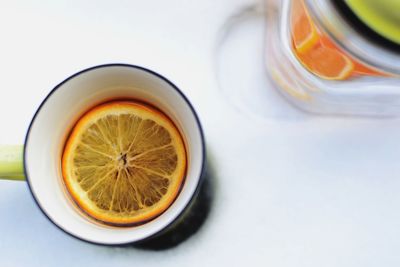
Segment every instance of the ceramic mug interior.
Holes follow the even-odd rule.
[[[110,245],[130,243],[144,239],[157,233],[174,221],[186,207],[193,196],[199,184],[203,168],[205,155],[203,134],[197,115],[188,100],[173,84],[163,77],[147,69],[137,66],[122,64],[111,64],[93,67],[80,72],[72,76],[60,84],[48,95],[39,108],[32,121],[27,134],[24,151],[25,172],[30,189],[39,207],[51,221],[64,231],[80,239],[94,243]],[[146,102],[158,108],[171,118],[179,129],[184,138],[188,157],[188,164],[186,176],[182,189],[176,200],[165,212],[155,219],[142,225],[131,227],[113,227],[98,223],[84,215],[71,200],[66,190],[62,179],[60,162],[63,149],[68,134],[79,117],[91,108],[100,104],[114,99],[134,99]]]

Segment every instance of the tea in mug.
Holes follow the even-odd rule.
[[[66,142],[62,157],[62,174],[67,190],[76,204],[87,214],[91,217],[106,224],[121,226],[135,225],[144,223],[160,215],[173,203],[179,193],[185,178],[187,160],[183,138],[171,119],[157,109],[149,105],[134,101],[112,101],[98,106],[90,110],[80,118],[72,130]]]

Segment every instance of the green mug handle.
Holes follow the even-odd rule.
[[[23,161],[23,146],[19,145],[0,145],[0,179],[15,180],[25,180]]]

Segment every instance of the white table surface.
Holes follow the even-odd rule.
[[[124,62],[146,66],[158,71],[176,83],[190,99],[198,111],[205,130],[209,157],[214,167],[214,198],[210,215],[198,232],[175,248],[161,251],[147,251],[134,248],[113,248],[91,245],[67,236],[48,221],[35,205],[24,182],[0,181],[0,266],[141,266],[231,266],[311,267],[330,266],[400,266],[400,226],[400,121],[396,119],[339,118],[314,116],[300,112],[288,105],[269,85],[263,69],[263,20],[256,16],[237,16],[227,24],[228,18],[254,2],[250,0],[166,0],[143,1],[135,0],[49,1],[14,0],[2,2],[0,10],[0,143],[22,143],[30,120],[41,101],[55,85],[69,75],[92,65],[114,62]]]

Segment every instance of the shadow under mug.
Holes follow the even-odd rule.
[[[190,102],[176,86],[164,77],[152,71],[142,67],[125,64],[107,64],[86,69],[75,74],[63,81],[53,89],[40,105],[32,120],[27,133],[23,150],[13,147],[4,147],[0,152],[0,177],[18,180],[26,180],[35,201],[46,217],[63,231],[79,239],[93,243],[105,245],[122,245],[144,240],[155,235],[169,226],[180,216],[196,193],[199,187],[204,170],[205,160],[205,144],[202,128],[196,112]],[[180,192],[171,206],[163,213],[156,218],[142,225],[130,227],[114,227],[99,223],[85,216],[71,199],[63,183],[61,171],[61,157],[66,139],[73,126],[82,115],[91,108],[99,104],[116,99],[132,99],[148,103],[156,107],[166,114],[173,121],[180,131],[184,139],[187,152],[187,168],[185,180]],[[23,175],[21,160],[23,161],[24,173]]]

